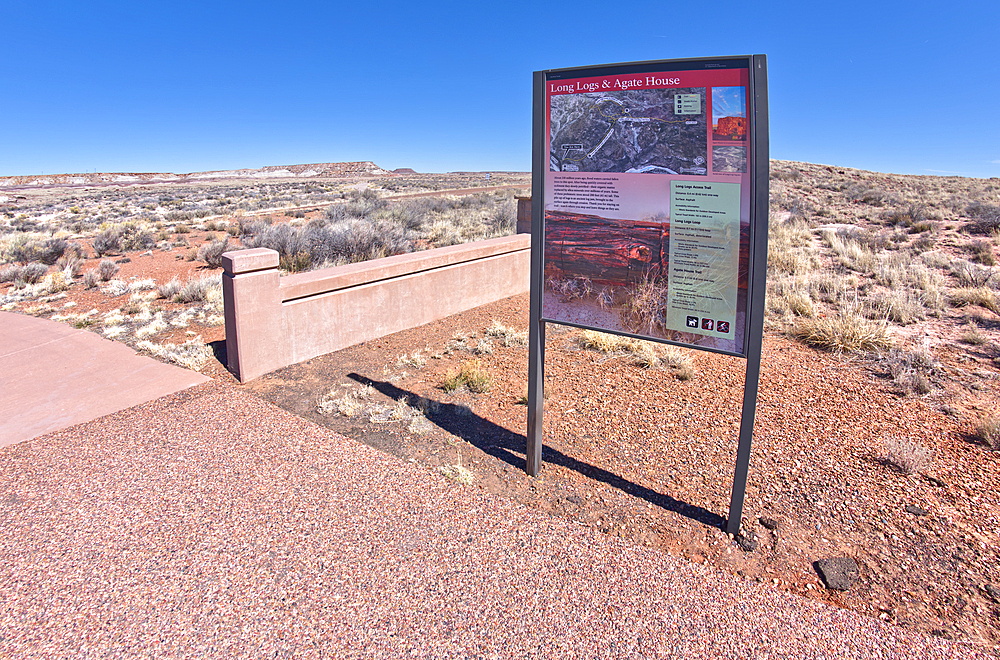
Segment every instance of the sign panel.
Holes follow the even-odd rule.
[[[749,58],[720,58],[708,60],[681,60],[544,71],[545,170],[543,188],[543,274],[542,320],[619,333],[737,355],[746,356],[753,206],[753,115]]]

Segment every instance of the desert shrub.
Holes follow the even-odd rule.
[[[285,224],[274,225],[247,223],[242,228],[244,233],[241,239],[245,247],[262,247],[276,250],[286,265],[287,271],[321,267],[330,264],[358,262],[412,251],[413,245],[409,231],[397,224],[376,219],[350,219],[324,224],[312,223],[301,229]]]
[[[117,230],[111,227],[102,230],[92,241],[91,245],[97,257],[101,257],[121,250],[121,239]]]
[[[41,241],[30,241],[13,246],[10,256],[12,261],[16,261],[26,265],[31,262],[39,262],[47,266],[55,264],[60,257],[62,257],[68,246],[68,242],[63,239],[54,238]]]
[[[97,274],[100,280],[106,282],[110,280],[119,270],[119,266],[114,261],[107,259],[102,259],[97,268]]]
[[[973,261],[986,266],[992,266],[996,265],[996,260],[994,256],[992,244],[986,240],[979,240],[973,242],[966,247],[971,254]]]
[[[121,241],[122,249],[127,251],[146,250],[155,246],[155,238],[152,232],[140,225],[132,223],[123,223],[121,231]]]
[[[97,269],[92,269],[83,274],[83,283],[86,289],[91,289],[96,288],[100,279],[100,275]]]
[[[171,300],[179,293],[183,285],[175,276],[169,281],[157,287],[157,294],[159,298]]]
[[[910,438],[883,438],[885,452],[884,459],[904,474],[908,475],[917,473],[925,469],[929,465],[931,458],[931,451],[917,441]]]
[[[911,351],[892,349],[888,354],[882,357],[879,361],[882,367],[886,369],[900,392],[904,394],[927,394],[934,388],[930,377],[940,372],[940,364],[927,349],[923,349]]]
[[[212,294],[212,289],[221,288],[221,275],[210,275],[197,279],[188,280],[177,292],[173,297],[173,301],[182,303],[203,302],[208,301]]]
[[[490,376],[484,369],[480,360],[464,361],[458,370],[451,369],[446,374],[443,387],[446,392],[454,392],[463,386],[473,393],[484,393],[490,390],[491,382]]]
[[[973,219],[967,227],[970,232],[981,234],[991,234],[1000,231],[1000,206],[988,204],[980,202],[975,202],[967,207],[965,211],[967,215]]]
[[[952,259],[949,264],[949,269],[956,278],[961,286],[966,287],[982,287],[987,286],[990,282],[996,278],[997,274],[993,269],[986,267],[977,265],[963,259]]]
[[[78,276],[83,266],[84,261],[78,253],[70,251],[59,258],[56,264],[57,268],[63,272],[70,279]]]
[[[859,185],[848,189],[847,194],[852,201],[859,202],[880,207],[896,201],[895,196],[884,190],[867,187],[868,186]]]
[[[509,234],[514,232],[516,228],[516,208],[512,199],[509,203],[498,203],[491,212],[489,218],[489,224],[493,232],[500,234]]]
[[[222,266],[222,254],[226,252],[229,246],[229,238],[227,237],[223,240],[214,240],[200,247],[197,253],[197,258],[206,263],[209,267],[217,268]]]
[[[980,419],[975,426],[974,433],[976,437],[989,446],[996,450],[1000,450],[1000,416],[994,415],[989,415]]]
[[[8,265],[0,267],[0,283],[13,282],[17,280],[22,266],[16,265]]]
[[[798,181],[801,177],[801,173],[796,170],[792,170],[772,169],[770,173],[770,178],[773,180],[788,181]]]
[[[903,227],[916,233],[929,230],[933,227],[932,221],[928,214],[925,206],[920,204],[911,204],[904,208],[896,208],[882,213],[881,218],[887,225]]]
[[[7,266],[0,270],[0,282],[13,282],[17,285],[30,284],[35,284],[41,280],[46,274],[48,269],[45,265],[37,263],[33,263],[25,265],[13,265]]]

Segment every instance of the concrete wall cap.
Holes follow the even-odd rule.
[[[283,277],[280,285],[282,300],[288,301],[417,273],[520,251],[531,250],[530,236],[521,234],[426,250],[287,276]]]
[[[265,248],[250,249],[226,252],[222,256],[222,263],[225,272],[231,275],[269,269],[276,269],[279,264],[279,252]]]

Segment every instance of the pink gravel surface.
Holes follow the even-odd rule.
[[[915,633],[678,559],[524,507],[382,453],[278,409],[234,387],[216,381],[0,450],[0,658],[210,657],[432,657],[921,658],[996,657],[981,649]]]

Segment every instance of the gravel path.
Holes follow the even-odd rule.
[[[231,386],[210,383],[0,451],[0,658],[178,657],[391,657],[962,658],[995,657],[977,649],[911,632],[746,581],[535,512],[376,451],[285,412]]]

